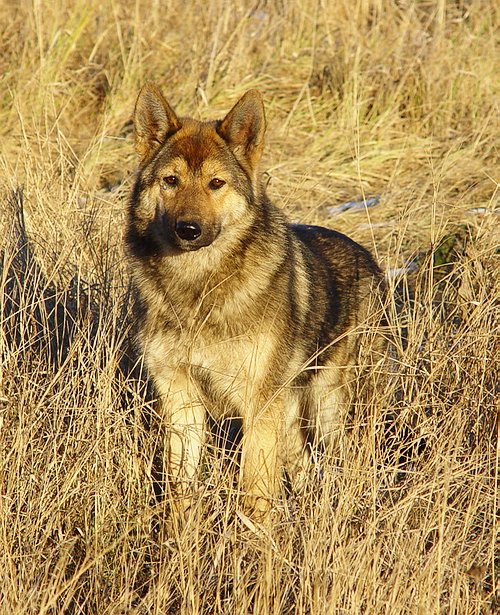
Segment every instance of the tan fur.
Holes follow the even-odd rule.
[[[294,476],[304,472],[307,462],[305,438],[327,445],[335,442],[352,404],[352,394],[362,347],[361,334],[367,323],[379,320],[384,292],[380,270],[365,250],[341,234],[321,228],[292,226],[268,200],[258,178],[258,164],[264,143],[265,121],[261,96],[255,91],[248,92],[220,123],[178,118],[155,85],[146,85],[139,95],[135,115],[136,145],[142,161],[130,203],[127,241],[140,310],[138,339],[157,391],[160,411],[168,433],[167,447],[170,479],[180,498],[180,510],[188,505],[206,432],[206,411],[215,419],[238,416],[243,422],[241,482],[251,509],[266,513],[279,493],[282,466]],[[384,344],[379,342],[379,350],[382,357]]]

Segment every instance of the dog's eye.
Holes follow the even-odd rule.
[[[220,189],[221,187],[225,185],[225,181],[219,178],[214,178],[209,182],[209,187],[214,190]]]
[[[163,188],[173,187],[177,186],[179,182],[178,177],[174,175],[169,175],[171,176],[166,176],[162,178],[161,182]]]

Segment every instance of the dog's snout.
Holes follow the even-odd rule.
[[[176,223],[175,227],[175,231],[178,237],[182,240],[189,241],[193,241],[199,238],[202,234],[202,230],[199,224],[194,221],[189,221],[181,220]]]

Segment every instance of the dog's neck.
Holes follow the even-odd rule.
[[[257,321],[260,315],[255,313],[255,306],[265,306],[265,301],[256,301],[257,296],[266,294],[272,286],[274,271],[286,257],[285,253],[274,253],[270,259],[267,242],[277,235],[284,235],[290,231],[280,211],[265,200],[265,213],[259,212],[254,225],[249,226],[244,233],[235,233],[235,242],[227,241],[227,233],[223,243],[216,242],[208,247],[190,252],[181,252],[160,256],[150,256],[138,259],[141,267],[134,267],[136,282],[140,294],[145,296],[150,310],[154,310],[164,318],[170,313],[174,316],[168,319],[173,325],[176,320],[183,327],[196,321],[209,327],[211,323],[230,322],[232,313],[237,323]]]

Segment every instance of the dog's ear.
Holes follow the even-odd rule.
[[[256,90],[248,90],[229,112],[219,125],[218,130],[219,135],[225,140],[237,155],[241,155],[250,163],[251,167],[255,168],[262,154],[266,125],[263,101],[261,94]]]
[[[135,147],[142,160],[149,158],[165,141],[169,136],[181,128],[181,122],[164,97],[159,87],[153,83],[146,83],[142,88],[138,96],[134,113],[134,127]]]

